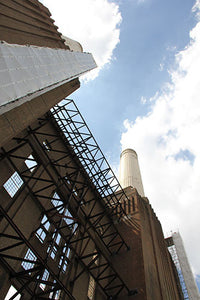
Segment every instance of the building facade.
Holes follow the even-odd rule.
[[[48,10],[38,0],[0,0],[2,16],[0,26],[1,45],[0,43],[2,84],[0,91],[0,141],[1,145],[0,156],[0,294],[3,300],[12,284],[17,292],[9,299],[14,299],[20,295],[21,299],[74,299],[78,300],[129,299],[182,299],[177,273],[166,246],[160,223],[148,201],[136,186],[121,187],[74,102],[66,98],[80,86],[78,77],[96,66],[91,54],[84,53],[79,43],[63,37],[57,30]]]

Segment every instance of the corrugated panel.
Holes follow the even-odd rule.
[[[54,25],[54,20],[50,17],[51,15],[48,9],[44,6],[37,0],[0,0],[0,9],[1,13],[0,22],[0,40],[3,40],[9,43],[27,45],[27,44],[47,47],[68,49],[69,48],[65,45],[60,33],[57,30],[58,27]]]
[[[25,103],[25,96],[29,101],[32,99],[39,93],[45,93],[46,89],[51,90],[56,87],[65,83],[96,67],[96,64],[91,54],[79,52],[74,52],[63,49],[53,49],[45,47],[14,45],[12,45],[5,43],[0,43],[0,79],[1,83],[0,92],[0,106],[5,105],[13,101],[23,98]]]

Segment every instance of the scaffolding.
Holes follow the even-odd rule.
[[[180,282],[181,289],[183,294],[184,300],[189,300],[188,292],[186,287],[185,282],[182,271],[181,270],[180,264],[176,249],[175,245],[173,245],[168,248],[171,255],[177,271],[179,280]]]
[[[200,299],[199,292],[193,276],[187,256],[180,234],[178,232],[174,232],[171,237],[167,239],[168,247],[168,248],[173,260],[176,267],[180,282],[183,294],[185,300],[189,299],[190,300],[195,300]]]
[[[58,295],[62,293],[71,299],[75,299],[72,294],[72,289],[76,281],[86,272],[93,278],[106,299],[116,299],[118,295],[126,294],[131,296],[137,294],[137,290],[126,285],[111,263],[111,256],[116,255],[120,252],[129,250],[129,247],[120,234],[115,224],[127,216],[121,203],[127,198],[98,145],[80,113],[72,100],[65,99],[18,137],[14,138],[13,143],[7,147],[1,149],[0,158],[12,167],[15,177],[14,182],[17,187],[12,193],[7,190],[12,200],[6,206],[0,205],[0,217],[6,231],[1,228],[0,239],[0,261],[7,270],[17,291],[10,299],[14,298],[25,290],[31,298],[48,299],[46,298],[57,299]],[[41,212],[41,221],[28,237],[12,215],[12,206],[22,197],[26,200],[29,196],[38,206]],[[73,263],[78,263],[81,267],[73,275],[70,271]],[[25,246],[26,252],[18,251]],[[9,182],[4,183],[5,190]],[[15,265],[18,266],[19,271],[16,271]]]

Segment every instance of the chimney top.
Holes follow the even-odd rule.
[[[136,151],[130,148],[128,148],[124,150],[121,152],[120,158],[126,153],[131,153],[131,152],[135,154],[137,157],[137,155]]]
[[[137,153],[132,149],[128,148],[128,149],[123,150],[120,156],[120,169],[119,180],[122,187],[123,188],[127,188],[125,187],[131,186],[137,189],[138,193],[143,197],[144,197],[144,192],[140,171],[139,166]]]

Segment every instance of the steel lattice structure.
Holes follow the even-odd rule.
[[[129,247],[118,231],[115,223],[120,221],[126,214],[121,204],[126,198],[124,191],[119,192],[120,186],[108,163],[73,101],[65,99],[13,141],[13,143],[1,150],[1,162],[8,164],[19,177],[20,186],[16,193],[12,196],[10,202],[0,206],[1,225],[0,242],[0,261],[9,272],[13,282],[18,287],[18,291],[11,299],[24,291],[33,299],[57,299],[58,292],[67,295],[69,299],[75,299],[72,295],[72,289],[77,280],[87,271],[93,278],[107,299],[114,299],[123,293],[133,295],[137,292],[127,287],[123,280],[113,267],[111,261],[111,256],[116,255],[121,251],[128,251]],[[18,221],[12,213],[12,207],[18,203],[23,203],[30,200],[35,202],[41,214],[40,223],[33,224],[34,230],[29,234],[20,226]],[[77,264],[77,273],[70,272],[73,264]]]

